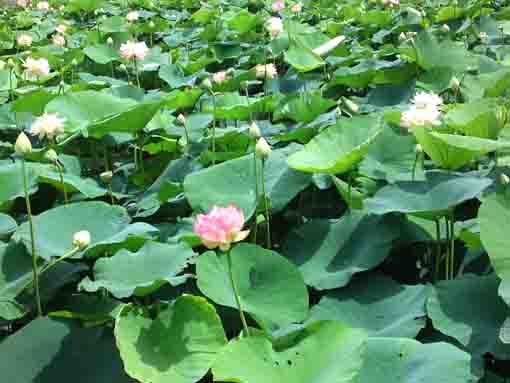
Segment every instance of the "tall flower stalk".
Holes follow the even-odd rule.
[[[262,136],[257,142],[255,150],[256,156],[262,160],[261,167],[260,181],[262,190],[262,197],[264,201],[264,205],[266,224],[266,245],[269,250],[272,246],[271,235],[271,230],[270,223],[271,219],[270,216],[269,199],[266,194],[265,183],[264,171],[265,165],[265,161],[269,156],[271,152],[271,148],[265,139]]]

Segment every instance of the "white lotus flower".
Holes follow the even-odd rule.
[[[266,23],[266,30],[268,31],[272,38],[276,38],[283,30],[283,23],[281,19],[277,17],[270,17]]]
[[[127,21],[129,22],[133,22],[138,20],[139,18],[139,13],[136,11],[130,11],[126,16]]]
[[[125,43],[121,44],[120,49],[120,53],[123,58],[130,60],[130,59],[143,60],[148,52],[149,52],[149,48],[147,46],[145,42],[140,42],[128,41]]]
[[[29,132],[33,135],[37,135],[41,139],[45,138],[52,139],[60,134],[64,133],[64,126],[65,118],[58,117],[57,113],[53,114],[49,113],[45,113],[36,119],[32,124]]]
[[[439,108],[443,101],[439,96],[434,93],[418,92],[412,100],[412,105],[408,111],[402,112],[401,121],[401,126],[409,129],[418,126],[435,126],[440,124],[440,118],[441,112]]]
[[[30,57],[28,57],[23,65],[25,69],[24,73],[24,77],[28,80],[36,80],[42,77],[48,76],[50,72],[49,64],[47,60],[43,58],[38,59],[34,59]]]
[[[43,11],[49,11],[50,7],[49,3],[46,1],[39,1],[37,4],[37,9]]]
[[[33,37],[27,34],[22,34],[18,36],[16,40],[18,45],[21,46],[31,46],[33,41]]]

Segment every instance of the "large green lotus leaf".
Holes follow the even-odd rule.
[[[79,130],[84,128],[93,122],[102,120],[109,116],[112,116],[128,110],[138,104],[134,100],[127,98],[119,98],[107,93],[88,90],[79,92],[67,93],[52,100],[46,106],[45,111],[49,113],[57,113],[66,119],[66,130],[73,131]]]
[[[33,321],[3,341],[0,345],[0,368],[2,372],[2,379],[11,383],[26,383],[30,382],[45,383],[65,382],[86,383],[135,383],[125,373],[110,331],[101,327],[85,328],[79,326],[77,322],[58,320],[47,318],[41,318]]]
[[[423,128],[417,128],[413,131],[417,140],[425,151],[437,165],[443,168],[454,170],[459,168],[491,152],[502,149],[509,148],[510,142],[499,141],[474,137],[434,132]]]
[[[136,105],[126,110],[114,115],[105,118],[92,124],[92,125],[88,127],[88,132],[92,137],[99,138],[111,133],[128,133],[135,134],[145,128],[145,127],[152,119],[161,108],[166,101],[148,101]]]
[[[50,93],[44,89],[40,89],[32,92],[19,97],[16,101],[12,102],[13,110],[19,113],[27,112],[37,116],[43,114],[45,106],[53,99],[58,95]]]
[[[471,358],[469,354],[446,342],[423,344],[413,339],[375,337],[367,339],[364,363],[357,382],[362,383],[420,383],[430,382],[459,383],[473,383],[477,381],[471,373]]]
[[[289,49],[284,53],[284,57],[285,61],[289,64],[295,69],[300,72],[308,72],[316,69],[326,64],[325,63],[324,60],[318,55],[308,48],[297,39],[290,39]]]
[[[244,210],[246,220],[252,215],[256,208],[254,159],[252,155],[247,155],[190,174],[185,178],[184,187],[186,197],[193,208],[200,211],[208,211],[214,205],[226,206],[233,204]],[[301,146],[291,145],[283,149],[273,151],[264,165],[265,173],[264,180],[267,194],[271,201],[271,207],[274,212],[282,210],[296,195],[310,184],[311,176],[292,170],[287,164],[287,158],[289,154],[295,152]],[[258,171],[260,174],[261,163],[258,159]]]
[[[336,102],[332,100],[324,98],[318,93],[303,93],[296,97],[285,103],[282,108],[276,110],[274,114],[274,119],[277,120],[287,118],[294,120],[296,122],[309,123],[332,107],[336,105]]]
[[[199,88],[190,88],[192,89],[176,90],[171,92],[165,96],[165,106],[169,109],[177,109],[190,108],[194,106],[204,91]]]
[[[504,126],[505,118],[505,109],[497,99],[482,99],[471,103],[461,104],[450,110],[445,116],[445,120],[449,127],[457,131],[463,132],[465,135],[494,140],[498,138],[499,133]]]
[[[174,286],[187,281],[188,275],[179,275],[184,269],[195,254],[189,246],[181,243],[172,245],[149,241],[138,251],[133,253],[123,248],[112,257],[98,259],[94,266],[94,280],[87,277],[80,283],[80,289],[90,292],[95,292],[102,288],[106,289],[118,298],[125,298],[133,295],[144,296],[153,292],[164,284],[169,283]]]
[[[240,11],[234,14],[225,14],[227,20],[226,20],[228,27],[242,34],[246,33],[254,29],[258,23],[260,16],[255,14],[253,14],[248,11],[242,8]]]
[[[323,320],[335,320],[353,327],[363,329],[372,337],[405,337],[414,338],[426,323],[425,303],[427,296],[427,287],[423,285],[400,285],[391,279],[380,274],[368,274],[353,280],[349,285],[342,289],[336,290],[322,297],[319,303],[311,308],[310,321]]]
[[[386,186],[380,189],[373,197],[366,200],[365,205],[366,210],[374,214],[384,214],[392,212],[438,215],[444,214],[444,211],[453,207],[463,202],[476,197],[492,183],[491,179],[466,175],[462,175],[454,173],[450,174],[445,172],[434,171],[426,173],[426,180],[411,182],[405,181]]]
[[[345,286],[355,273],[368,270],[380,264],[389,254],[394,242],[400,234],[400,220],[396,217],[368,216],[358,211],[352,211],[337,220],[312,220],[292,230],[282,245],[282,253],[298,266],[307,284],[317,289],[330,289]]]
[[[510,223],[510,199],[505,195],[491,194],[484,199],[479,211],[479,215],[480,233],[481,241],[490,258],[491,264],[497,274],[501,279],[501,283],[499,289],[500,296],[510,305],[510,256],[509,251],[510,247],[510,238],[507,231]]]
[[[290,167],[304,172],[325,173],[341,173],[351,170],[357,163],[361,161],[368,150],[370,145],[383,130],[383,124],[381,118],[378,116],[369,115],[371,116],[357,116],[349,119],[345,118],[341,119],[336,125],[326,129],[315,137],[307,144],[303,150],[292,155],[287,159]]]
[[[193,383],[199,381],[207,372],[216,358],[218,353],[227,343],[221,321],[214,308],[203,298],[186,295],[182,295],[173,304],[160,310],[157,316],[153,318],[142,308],[138,309],[131,305],[126,305],[118,315],[115,327],[115,335],[120,353],[126,372],[134,378],[143,383]]]
[[[503,68],[493,71],[476,75],[466,75],[461,84],[461,92],[463,97],[468,101],[472,101],[484,98],[485,97],[502,97],[510,85],[510,69],[506,67],[501,67]]]
[[[235,120],[248,120],[252,118],[253,113],[266,113],[273,112],[276,108],[277,102],[281,96],[271,95],[259,98],[242,96],[237,93],[230,92],[215,96],[216,107],[215,107],[211,97],[204,102],[202,112],[213,113],[218,119]]]
[[[289,261],[277,253],[252,244],[243,243],[236,246],[231,250],[232,270],[238,290],[243,310],[271,323],[283,326],[304,320],[308,313],[308,293],[302,277],[298,269]],[[207,252],[199,257],[196,265],[198,285],[201,292],[216,303],[230,307],[237,308],[230,280],[228,258],[226,254],[217,254],[213,252]]]
[[[16,230],[17,226],[17,222],[10,216],[6,214],[2,213],[0,213],[0,239],[8,236]]]
[[[416,166],[414,180],[423,180],[424,176],[423,172],[422,161],[416,161],[416,154],[415,150],[416,142],[413,136],[409,135],[402,135],[398,134],[391,129],[384,129],[382,133],[378,136],[368,150],[364,158],[361,162],[359,168],[360,173],[374,179],[381,179],[391,183],[398,181],[409,181],[413,180],[413,166]]]
[[[178,88],[188,86],[193,86],[198,77],[199,77],[200,73],[195,73],[191,75],[186,75],[179,65],[173,64],[169,64],[167,65],[162,65],[159,70],[158,74],[160,78],[173,88]]]
[[[0,165],[0,206],[9,202],[10,202],[19,197],[24,197],[23,176],[21,162],[13,164]],[[29,194],[31,194],[37,191],[37,173],[31,167],[27,166],[26,169],[27,179],[27,183]]]
[[[97,9],[101,8],[105,1],[103,0],[70,0],[68,5],[70,9],[76,12],[86,11],[87,12],[91,12]]]
[[[59,257],[65,254],[73,248],[72,244],[73,236],[77,231],[88,230],[91,235],[91,242],[88,248],[76,256],[87,256],[97,255],[98,250],[107,245],[125,242],[130,235],[137,236],[143,236],[152,231],[158,231],[154,227],[143,223],[130,224],[130,218],[126,211],[123,207],[110,205],[103,202],[79,202],[68,205],[64,205],[48,210],[33,218],[35,230],[37,255],[47,260],[53,257]],[[31,246],[30,233],[28,221],[20,225],[14,236],[15,240],[22,241],[29,250]]]
[[[456,279],[438,282],[430,292],[431,294],[427,302],[427,312],[432,321],[433,326],[442,333],[456,339],[468,350],[476,356],[480,356],[491,351],[495,356],[505,358],[508,353],[508,346],[504,346],[499,338],[499,331],[507,315],[507,307],[502,299],[498,295],[499,280],[494,274],[487,276],[480,276],[468,274]]]
[[[99,64],[106,64],[116,60],[120,59],[119,51],[112,45],[99,44],[101,45],[94,45],[88,46],[83,49],[83,53],[93,61]]]
[[[270,382],[315,383],[352,383],[357,382],[357,378],[363,362],[364,344],[366,336],[361,330],[353,329],[332,321],[324,321],[315,323],[290,334],[276,344],[272,344],[268,338],[262,335],[257,335],[246,338],[232,340],[219,355],[212,368],[214,381],[223,382],[266,383]]]
[[[438,43],[430,31],[422,31],[416,36],[415,43],[416,60],[419,65],[426,70],[439,67],[447,67],[458,71],[462,71],[466,69],[472,64],[474,63],[474,59],[467,50],[464,45],[448,40]]]

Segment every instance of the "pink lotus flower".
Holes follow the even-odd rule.
[[[221,83],[225,81],[226,81],[227,77],[227,73],[225,71],[221,71],[213,74],[213,82],[220,84]]]
[[[123,58],[130,60],[130,59],[143,60],[149,51],[149,49],[145,42],[138,42],[128,41],[125,43],[121,44],[120,49],[120,53]]]
[[[302,10],[302,5],[301,3],[297,3],[295,4],[291,7],[291,11],[294,13],[300,13]]]
[[[244,240],[249,235],[249,230],[242,230],[245,219],[242,210],[232,205],[225,207],[213,206],[212,210],[207,214],[199,214],[196,219],[194,225],[194,231],[200,238],[205,247],[211,249],[218,247],[224,251],[228,251],[233,243]]]
[[[285,2],[282,0],[276,0],[276,1],[272,3],[272,11],[274,12],[278,12],[284,9],[285,7]]]

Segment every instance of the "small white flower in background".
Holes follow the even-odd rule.
[[[89,246],[89,245],[91,241],[91,237],[90,232],[89,232],[85,230],[84,231],[80,231],[75,233],[73,237],[73,246],[74,246],[80,249],[84,249]]]
[[[31,46],[33,41],[33,37],[27,34],[22,34],[18,36],[16,41],[19,46]]]
[[[31,143],[29,139],[24,132],[21,132],[18,136],[14,146],[15,152],[20,155],[24,155],[29,153],[32,151],[32,147]]]
[[[55,30],[59,33],[62,34],[64,34],[66,32],[67,28],[67,26],[63,24],[61,24],[57,26]]]
[[[257,142],[255,149],[256,155],[260,158],[266,158],[270,155],[272,150],[270,146],[267,142],[262,136]]]
[[[212,79],[213,77],[213,82],[214,82],[219,84],[225,82],[227,79],[227,73],[224,71],[220,71],[215,73],[214,72]]]
[[[278,75],[277,70],[274,64],[266,64],[268,65],[258,64],[260,65],[256,65],[255,69],[256,73],[256,77],[260,79],[272,79]]]
[[[312,50],[317,55],[321,56],[325,55],[334,49],[341,43],[345,40],[345,36],[340,35],[330,40],[324,44]]]
[[[46,1],[39,1],[37,4],[37,9],[43,11],[49,11],[50,7],[49,3]]]
[[[266,23],[266,29],[269,33],[272,38],[276,38],[283,30],[283,23],[281,19],[277,17],[270,17]]]
[[[64,36],[58,34],[54,36],[52,40],[54,45],[58,46],[59,47],[64,47],[66,43]]]
[[[64,126],[65,118],[58,117],[57,113],[53,114],[49,113],[45,113],[36,119],[32,124],[30,130],[30,134],[36,135],[41,139],[45,138],[52,139],[60,134],[64,133]]]
[[[480,40],[485,43],[488,41],[488,34],[485,32],[480,32],[479,35]]]
[[[126,16],[127,21],[130,22],[134,22],[138,20],[139,18],[139,13],[136,11],[130,11]]]
[[[278,12],[284,9],[285,7],[285,2],[282,0],[277,0],[272,3],[272,7],[271,7],[273,12]]]
[[[433,93],[420,92],[415,95],[415,97],[411,100],[413,105],[406,111],[402,113],[401,120],[401,126],[410,129],[419,126],[432,126],[441,124],[439,118],[441,114],[439,107],[443,101],[439,96]]]
[[[130,59],[143,60],[149,51],[149,49],[145,42],[140,42],[128,41],[125,43],[121,44],[120,49],[120,53],[122,57],[129,60]]]
[[[6,65],[6,63],[4,61],[0,60],[0,70],[1,70],[5,69]]]
[[[249,127],[248,132],[251,137],[255,138],[259,138],[261,137],[261,133],[260,129],[256,123],[255,121],[252,121]]]
[[[49,64],[47,60],[43,58],[38,59],[34,59],[30,57],[28,57],[23,65],[24,69],[25,67],[24,75],[27,80],[36,80],[42,77],[48,76],[50,72]]]
[[[302,10],[302,5],[301,3],[297,3],[295,4],[291,7],[291,11],[294,13],[300,13]]]

